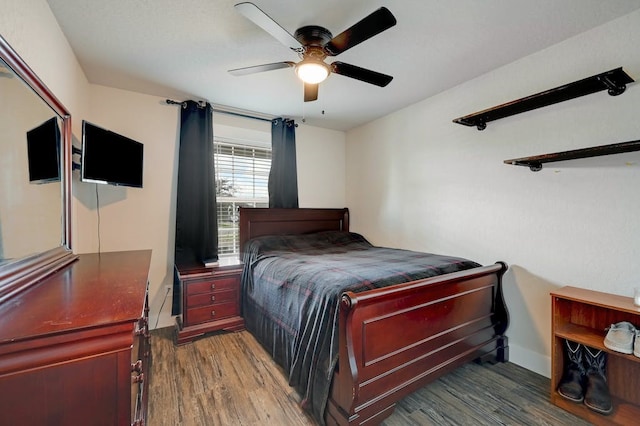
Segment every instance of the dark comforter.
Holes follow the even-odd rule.
[[[301,235],[260,237],[250,241],[244,250],[243,297],[243,314],[247,328],[271,354],[275,361],[283,367],[291,385],[295,387],[303,399],[302,404],[321,424],[338,352],[338,310],[340,295],[345,291],[361,292],[372,289],[477,267],[477,263],[461,258],[373,246],[359,234],[335,231]]]

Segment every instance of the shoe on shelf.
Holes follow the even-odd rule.
[[[605,415],[610,414],[613,410],[612,402],[606,379],[606,366],[607,354],[603,351],[584,346],[584,354],[586,370],[586,387],[584,397],[584,404],[589,408],[594,411]]]
[[[614,351],[626,354],[632,354],[634,351],[634,339],[637,331],[631,323],[625,321],[614,324],[611,325],[604,340],[604,346]],[[640,353],[640,348],[638,348],[638,349]]]
[[[586,370],[583,358],[583,350],[584,346],[579,343],[572,342],[565,339],[565,348],[566,362],[563,376],[557,390],[558,394],[567,399],[579,403],[584,401],[584,387]]]

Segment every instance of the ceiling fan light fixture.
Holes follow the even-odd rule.
[[[296,65],[295,71],[299,78],[304,82],[310,84],[317,84],[323,81],[328,77],[329,73],[329,69],[327,65],[322,62],[305,60]]]

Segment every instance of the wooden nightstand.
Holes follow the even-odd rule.
[[[178,345],[190,342],[206,333],[216,331],[236,331],[244,329],[244,321],[241,315],[241,279],[243,264],[237,261],[221,262],[220,266],[209,268],[199,265],[175,265],[176,272],[181,284],[182,314],[176,318],[176,341]]]

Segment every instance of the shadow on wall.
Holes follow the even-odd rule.
[[[171,174],[172,178],[171,183],[171,198],[169,220],[167,224],[169,231],[167,235],[167,247],[168,247],[166,259],[167,273],[162,279],[160,287],[152,297],[150,294],[150,325],[152,329],[166,327],[174,327],[174,320],[172,315],[173,293],[173,284],[174,279],[173,272],[175,245],[176,200],[177,186],[177,173],[179,158],[180,127],[178,125],[176,130],[173,156],[174,160]],[[180,120],[180,112],[178,109],[177,116],[178,123]]]
[[[503,290],[510,315],[510,326],[507,332],[511,343],[549,358],[551,354],[551,299],[550,292],[556,290],[562,286],[546,280],[517,265],[510,265],[510,269],[504,278]]]

